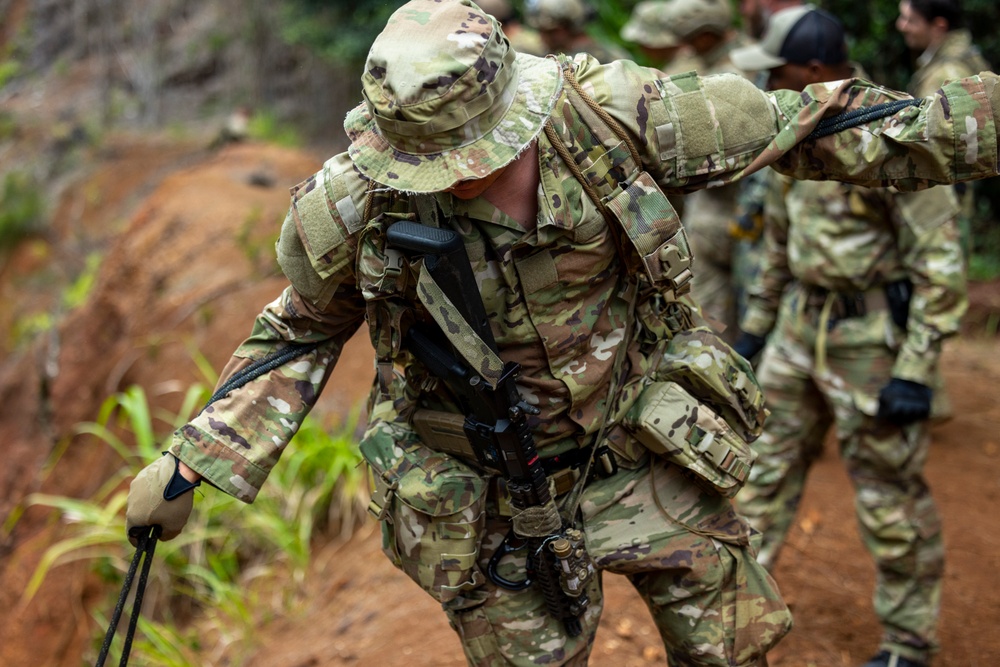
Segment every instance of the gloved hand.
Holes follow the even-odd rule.
[[[733,346],[735,351],[749,361],[758,354],[765,346],[767,338],[745,332],[741,332],[739,337]]]
[[[902,426],[929,418],[931,409],[932,389],[925,385],[904,379],[892,378],[888,384],[880,391],[877,418]]]
[[[127,500],[126,515],[126,529],[129,541],[137,547],[137,535],[132,534],[135,529],[158,525],[163,529],[159,539],[169,540],[179,535],[187,521],[193,506],[193,490],[200,482],[190,482],[181,475],[179,469],[179,460],[169,453],[139,471],[131,484]]]

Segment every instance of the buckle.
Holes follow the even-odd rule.
[[[603,478],[608,478],[613,476],[618,472],[619,468],[617,460],[612,450],[605,443],[597,448],[594,454],[594,471]]]

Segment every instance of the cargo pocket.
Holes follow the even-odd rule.
[[[381,424],[370,430],[360,444],[361,451],[371,470],[374,487],[369,511],[381,522],[384,551],[392,562],[438,601],[444,603],[484,583],[485,578],[477,564],[479,545],[485,523],[485,498],[486,482],[476,471],[452,456],[429,449],[414,438],[391,433],[398,427]]]

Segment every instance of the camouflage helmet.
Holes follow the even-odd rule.
[[[669,0],[667,9],[668,19],[675,34],[682,40],[688,39],[701,32],[711,32],[722,33],[732,25],[733,18],[732,9],[729,0]]]
[[[482,178],[511,162],[538,136],[562,88],[562,75],[557,61],[514,52],[496,20],[469,0],[411,0],[394,12],[369,51],[362,79],[363,103],[349,112],[344,127],[352,143],[348,152],[356,168],[366,177],[403,192],[442,192],[462,180]]]
[[[552,29],[564,26],[574,30],[582,30],[591,18],[591,8],[582,0],[525,0],[524,11],[526,22],[532,27],[538,30]]]
[[[674,33],[670,22],[669,5],[671,0],[646,0],[635,5],[629,20],[622,28],[620,34],[623,40],[652,48],[665,48],[678,46],[680,42]]]

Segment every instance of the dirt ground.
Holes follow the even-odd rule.
[[[964,338],[950,342],[943,365],[956,416],[952,420],[934,427],[934,443],[926,471],[944,521],[947,561],[940,630],[941,651],[934,667],[994,667],[1000,663],[1000,634],[995,627],[1000,614],[1000,535],[997,531],[996,504],[1000,496],[1000,404],[995,387],[1000,383],[1000,362],[995,341]],[[405,665],[409,667],[459,667],[464,664],[459,643],[436,604],[380,555],[377,532],[370,525],[346,545],[328,547],[318,554],[309,595],[297,613],[260,629],[261,648],[250,663],[255,666],[332,667],[363,665]],[[875,653],[881,630],[869,604],[875,572],[856,532],[850,484],[831,441],[812,472],[802,506],[775,576],[794,613],[795,628],[770,655],[771,667],[854,667]],[[664,651],[644,605],[624,578],[610,575],[605,578],[606,605],[590,665],[605,667],[625,667],[665,663]]]

